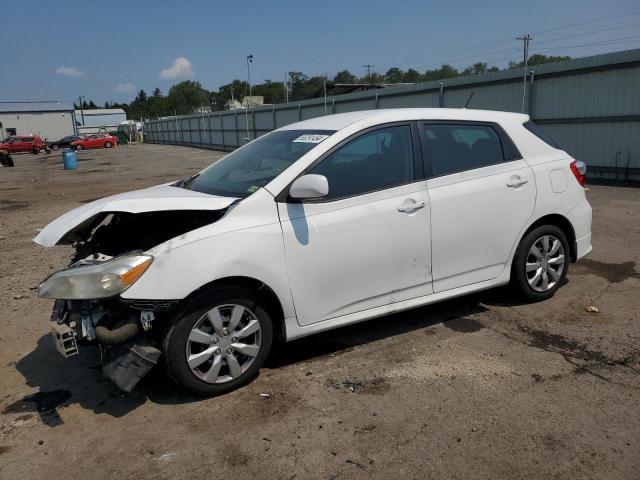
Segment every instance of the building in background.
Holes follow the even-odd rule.
[[[268,106],[269,104],[264,104],[264,96],[246,96],[240,101],[236,99],[231,99],[226,102],[224,106],[224,110],[236,110],[256,107],[261,106]]]
[[[83,135],[104,132],[117,131],[119,124],[127,120],[126,113],[123,109],[118,108],[116,109],[93,109],[75,110],[75,114],[78,134]]]
[[[0,102],[0,137],[5,138],[12,135],[36,135],[47,141],[53,141],[68,135],[77,134],[73,105],[56,101],[44,101],[42,102]]]

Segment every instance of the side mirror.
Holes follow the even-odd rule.
[[[291,185],[289,193],[290,197],[296,199],[312,199],[321,198],[327,196],[329,192],[329,187],[327,178],[323,175],[311,174],[307,174],[296,179]]]

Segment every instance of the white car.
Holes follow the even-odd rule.
[[[291,124],[252,141],[189,179],[106,198],[77,208],[53,221],[34,239],[39,245],[74,244],[77,252],[70,266],[48,277],[39,287],[40,297],[57,299],[52,320],[57,347],[65,356],[77,353],[77,341],[97,341],[104,350],[104,374],[127,391],[161,358],[168,373],[179,385],[197,394],[212,395],[234,390],[256,376],[276,339],[291,340],[346,325],[509,283],[524,299],[535,301],[550,298],[563,283],[570,263],[591,252],[591,209],[584,192],[585,165],[557,147],[525,114],[458,109],[390,109],[337,114]]]

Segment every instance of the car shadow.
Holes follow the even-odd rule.
[[[103,376],[99,348],[92,346],[79,346],[80,354],[67,358],[62,357],[57,351],[49,334],[42,336],[38,341],[35,349],[26,355],[15,364],[16,370],[23,375],[28,386],[39,389],[36,393],[28,395],[2,408],[0,414],[37,412],[43,424],[54,427],[64,423],[58,409],[74,404],[98,414],[105,414],[115,417],[123,417],[149,400],[161,404],[178,404],[191,402],[202,398],[186,394],[178,390],[160,368],[154,368],[131,394],[123,392]]]
[[[201,401],[202,397],[194,396],[183,392],[174,385],[161,368],[154,368],[131,393],[124,393],[102,375],[99,348],[91,346],[80,347],[80,354],[66,359],[57,352],[49,335],[44,335],[38,341],[35,349],[18,361],[15,367],[24,377],[28,386],[39,389],[35,394],[28,395],[4,407],[1,413],[36,412],[44,424],[54,427],[64,423],[58,410],[74,403],[97,414],[104,414],[121,418],[148,401],[160,404],[180,404]],[[465,296],[343,327],[287,343],[279,343],[267,360],[264,369],[276,369],[349,349],[365,344],[442,324],[447,328],[461,333],[477,331],[482,325],[466,317],[488,310],[482,304],[492,304],[505,297],[504,289],[496,289]]]
[[[473,328],[465,317],[488,310],[481,303],[481,294],[473,294],[389,315],[320,333],[294,341],[278,345],[267,360],[264,368],[277,368],[346,350],[362,345],[440,324],[458,331],[465,331],[469,328]]]

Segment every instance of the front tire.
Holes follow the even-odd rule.
[[[517,294],[529,301],[541,301],[552,297],[565,280],[570,262],[570,252],[567,238],[561,229],[553,225],[545,225],[536,228],[524,236],[517,249],[512,266],[511,279],[511,284]]]
[[[104,147],[107,148],[112,148],[113,144],[110,142],[105,142]]]
[[[164,365],[169,377],[181,387],[197,395],[210,396],[220,395],[244,386],[256,377],[270,350],[273,338],[272,320],[266,310],[261,307],[258,295],[249,289],[238,287],[224,287],[208,291],[193,301],[184,314],[169,327],[163,341]]]
[[[50,148],[54,151],[58,151],[60,148],[60,146],[56,144],[55,144]]]

